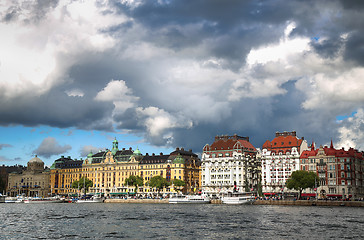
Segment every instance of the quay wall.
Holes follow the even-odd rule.
[[[298,206],[339,206],[360,207],[364,207],[364,201],[326,201],[304,200],[298,200],[294,201],[290,200],[257,200],[252,204],[257,205],[275,205]],[[168,204],[168,199],[107,199],[103,202],[108,203],[140,203],[140,204],[144,203],[149,204],[147,203],[154,204]],[[213,204],[222,204],[221,199],[214,199],[210,202]]]
[[[105,199],[104,203],[148,203],[159,204],[164,203],[162,204],[168,203],[168,199]]]
[[[360,201],[326,201],[318,200],[320,201],[310,200],[298,200],[294,201],[290,200],[289,201],[281,200],[258,200],[253,203],[255,205],[279,205],[300,206],[339,206],[360,207],[364,207],[364,202]]]

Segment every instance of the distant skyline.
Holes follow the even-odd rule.
[[[313,140],[318,145],[329,144],[332,138],[335,147],[364,149],[364,2],[351,0],[301,1],[219,1],[215,0],[173,1],[166,0],[156,1],[131,0],[115,1],[54,1],[21,0],[0,2],[0,165],[26,164],[36,153],[48,166],[62,155],[80,159],[89,151],[110,148],[113,138],[118,139],[120,148],[138,147],[142,153],[169,153],[178,146],[200,153],[204,145],[212,143],[215,135],[232,135],[249,136],[253,145],[259,149],[267,139],[273,139],[276,131],[296,131],[298,137],[304,137],[310,144]]]

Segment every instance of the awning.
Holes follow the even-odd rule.
[[[132,192],[114,192],[110,193],[110,195],[133,195],[136,193]]]

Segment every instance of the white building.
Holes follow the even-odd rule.
[[[206,144],[203,149],[202,158],[202,164],[201,168],[202,172],[201,181],[203,191],[210,194],[218,194],[221,192],[225,192],[229,190],[244,191],[251,190],[252,187],[255,191],[260,177],[260,162],[257,164],[257,151],[253,145],[249,141],[249,137],[242,137],[235,135],[231,136],[216,136],[213,145]]]
[[[302,138],[298,138],[295,131],[291,132],[285,132],[281,133],[277,132],[275,138],[271,141],[267,140],[263,145],[261,152],[262,170],[262,189],[265,195],[269,195],[283,192],[287,192],[288,190],[285,186],[287,180],[291,175],[291,173],[299,169],[299,161],[301,153],[305,150],[308,150],[308,146],[307,141]]]

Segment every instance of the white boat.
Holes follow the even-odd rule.
[[[104,202],[104,198],[103,197],[94,195],[95,196],[90,197],[92,198],[80,199],[76,200],[76,203],[100,203]]]
[[[223,195],[221,199],[222,203],[227,204],[250,204],[254,202],[255,201],[255,197],[251,194],[253,193],[245,192],[228,192],[224,194]]]
[[[5,203],[16,203],[16,202],[18,198],[16,197],[12,197],[6,196],[5,199]]]
[[[38,197],[32,197],[34,198],[29,198],[24,200],[24,203],[63,203],[64,201],[64,200],[57,197],[42,198]]]
[[[204,194],[200,195],[185,195],[179,194],[181,195],[174,195],[169,198],[169,203],[200,203],[198,204],[205,203],[210,203],[211,201],[210,197]]]
[[[18,196],[15,202],[16,203],[24,203],[24,200],[27,199],[22,196]]]

